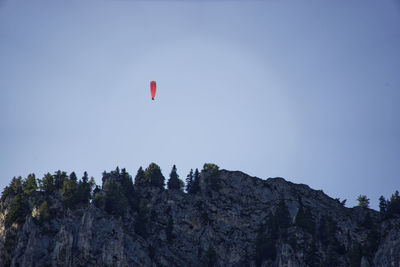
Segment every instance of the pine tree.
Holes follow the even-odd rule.
[[[15,222],[20,223],[24,221],[26,216],[29,212],[29,206],[27,200],[23,196],[23,194],[17,194],[12,200],[10,204],[9,210],[6,216],[6,222],[10,225]]]
[[[387,208],[387,216],[390,217],[396,214],[400,214],[400,197],[399,192],[397,189],[394,194],[391,195],[390,201],[388,201]]]
[[[76,172],[72,172],[70,175],[70,178],[73,182],[74,180],[76,184],[77,181],[77,177],[75,173]]]
[[[55,188],[54,181],[54,177],[49,173],[47,173],[42,180],[39,180],[39,188],[43,191],[48,194],[52,194],[53,193]]]
[[[156,164],[155,163],[151,163],[145,171],[145,180],[150,182],[148,184],[155,187],[164,188],[165,181],[165,177],[162,175],[160,167]]]
[[[95,185],[93,176],[90,180],[91,181],[89,181],[87,172],[85,170],[84,175],[77,185],[77,203],[88,204],[91,196],[91,192],[94,185]]]
[[[54,175],[54,185],[56,190],[60,190],[62,187],[64,182],[67,178],[67,176],[66,172],[61,172],[59,169]]]
[[[194,173],[193,182],[191,188],[191,192],[192,194],[196,194],[196,193],[200,192],[200,174],[197,168],[196,169]]]
[[[369,199],[365,196],[367,195],[361,195],[356,199],[358,200],[358,204],[360,207],[367,208],[369,207]]]
[[[88,175],[86,171],[85,170],[84,175],[82,178],[82,182],[84,183],[88,183]]]
[[[193,169],[191,169],[189,174],[187,175],[186,182],[186,192],[190,194],[192,189],[193,177]]]
[[[167,185],[168,189],[173,190],[181,190],[182,186],[182,182],[179,178],[179,175],[177,174],[177,170],[175,165],[173,165],[170,175],[170,179],[168,180]]]
[[[123,193],[127,199],[130,205],[133,210],[137,210],[138,208],[138,199],[136,191],[134,189],[132,178],[126,170],[124,167],[121,171],[120,178],[121,176],[121,185],[123,192]]]
[[[387,202],[385,198],[383,197],[385,196],[380,196],[379,200],[379,204],[380,212],[383,214],[385,214],[387,210]]]
[[[143,186],[147,183],[145,173],[142,167],[140,167],[137,172],[137,173],[135,177],[135,186]]]
[[[65,206],[65,207],[72,208],[70,209],[74,208],[78,200],[77,191],[77,184],[75,180],[71,179],[66,179],[68,180],[65,180],[62,187],[60,191],[62,196],[63,196],[63,202]]]
[[[128,200],[124,194],[121,192],[123,191],[120,186],[115,183],[116,182],[111,181],[111,182],[106,183],[103,190],[105,194],[104,197],[104,207],[106,211],[110,214],[118,216],[123,216],[128,206]]]
[[[23,189],[22,188],[22,177],[17,177],[19,178],[14,177],[13,178],[9,185],[4,188],[1,198],[2,202],[3,201],[8,197],[14,196],[17,194],[21,193]]]
[[[29,174],[25,181],[23,182],[22,187],[24,193],[28,196],[32,195],[37,189],[37,186],[36,179],[34,174]]]

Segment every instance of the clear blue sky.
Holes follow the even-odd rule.
[[[348,206],[355,205],[358,194],[366,194],[375,208],[380,195],[388,196],[400,187],[400,7],[398,0],[280,1],[69,1],[3,1],[0,6],[0,188],[8,184],[13,176],[26,176],[33,172],[40,178],[45,172],[58,170],[75,171],[81,176],[85,170],[101,184],[101,172],[124,167],[134,176],[139,166],[145,167],[153,161],[159,164],[167,178],[173,164],[177,165],[180,176],[184,178],[191,168],[201,168],[204,162],[214,162],[224,169],[239,170],[261,178],[281,176],[295,183],[305,183],[334,197],[348,198]],[[156,100],[151,102],[149,84],[151,80],[157,80],[158,90]]]

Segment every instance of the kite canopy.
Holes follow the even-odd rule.
[[[156,83],[155,81],[151,81],[150,84],[151,94],[152,100],[154,100],[156,93]]]

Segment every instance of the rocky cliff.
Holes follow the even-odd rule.
[[[378,211],[361,207],[347,208],[337,200],[331,198],[319,190],[314,190],[303,184],[295,184],[280,178],[259,179],[237,171],[218,170],[214,171],[204,170],[200,172],[197,192],[189,194],[179,190],[169,190],[155,186],[134,186],[126,203],[112,198],[111,189],[126,191],[128,187],[124,182],[127,174],[122,175],[118,172],[104,173],[102,188],[96,188],[91,201],[74,205],[68,204],[68,182],[64,182],[62,188],[51,193],[46,192],[45,181],[41,181],[42,189],[29,190],[21,184],[25,199],[18,200],[18,188],[4,190],[0,207],[0,266],[7,266],[294,266],[400,266],[400,219],[395,216],[384,220]],[[113,212],[121,206],[127,206],[120,212]],[[11,217],[10,211],[22,217]],[[25,207],[15,206],[20,201]]]

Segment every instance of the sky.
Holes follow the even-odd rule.
[[[387,197],[400,188],[400,4],[397,0],[315,0],[293,1],[286,0],[148,1],[111,0],[107,1],[0,1],[0,187],[4,188],[14,176],[25,176],[34,172],[39,179],[47,172],[74,171],[81,177],[85,170],[101,185],[101,172],[124,167],[134,177],[139,166],[147,167],[151,162],[157,163],[167,178],[174,163],[177,167],[179,176],[184,179],[192,167],[201,169],[205,162],[212,162],[227,170],[239,170],[258,178],[281,177],[295,183],[304,183],[315,189],[321,189],[333,198],[347,199],[347,207],[357,205],[357,195],[364,194],[371,199],[371,207],[377,208],[379,195]],[[151,101],[149,83],[153,80],[157,81],[157,97]]]

